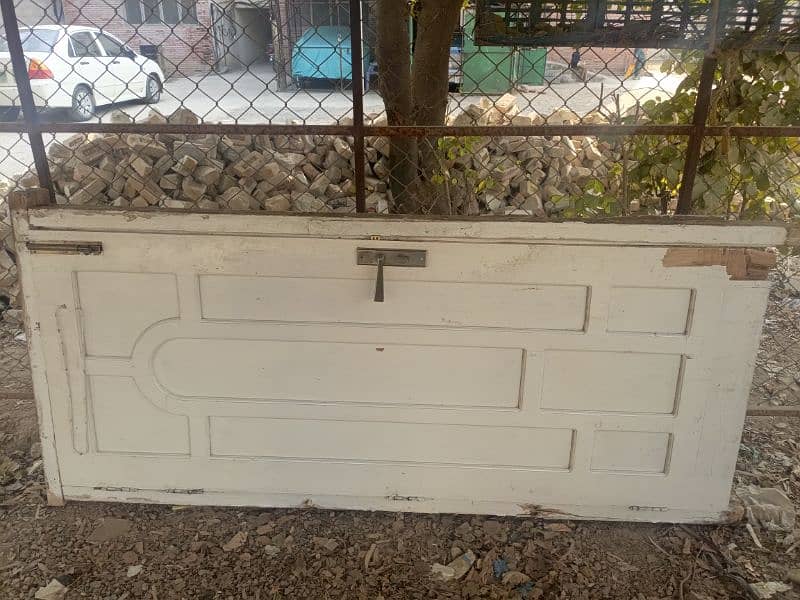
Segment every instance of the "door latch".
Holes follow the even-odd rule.
[[[102,243],[96,242],[40,241],[42,242],[28,241],[26,245],[28,251],[32,253],[55,254],[98,255],[102,253],[103,249]]]
[[[374,298],[374,302],[384,302],[384,267],[426,267],[427,250],[382,249],[366,248],[357,248],[357,264],[378,266]]]

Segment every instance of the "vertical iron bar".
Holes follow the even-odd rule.
[[[271,0],[271,17],[273,37],[273,68],[276,74],[277,86],[278,91],[285,91],[289,88],[287,65],[289,42],[291,35],[289,16],[289,12],[285,0]]]
[[[39,117],[36,108],[28,75],[28,67],[24,54],[13,0],[0,0],[0,13],[3,19],[6,39],[11,59],[19,100],[28,131],[29,141],[40,186],[49,191],[51,202],[55,200],[45,148],[41,132],[38,127]]]
[[[675,214],[690,214],[692,209],[692,195],[703,142],[705,135],[705,129],[710,108],[715,73],[717,65],[717,29],[720,17],[719,0],[712,0],[708,39],[708,43],[701,67],[701,71],[696,101],[693,113],[693,130],[689,137],[683,174],[681,180],[681,187]]]
[[[690,22],[690,0],[683,0],[681,8],[681,18],[680,22],[679,31],[681,36],[687,36],[688,32],[688,26]]]
[[[770,32],[773,36],[777,37],[780,33],[781,26],[783,17],[786,12],[786,0],[775,0],[772,4],[771,10],[773,10],[774,14],[770,26]]]
[[[627,0],[625,7],[624,18],[624,26],[628,26],[631,20],[633,11],[633,0]]]
[[[746,19],[744,27],[744,32],[749,32],[752,25],[753,19],[755,16],[755,4],[756,4],[754,0],[750,0],[750,2],[747,8]],[[731,25],[735,26],[735,22]]]
[[[361,0],[350,0],[350,27],[352,76],[351,83],[352,91],[354,154],[354,173],[356,192],[356,212],[366,212],[365,175],[364,119],[363,108],[363,80],[362,27]]]
[[[649,35],[653,36],[660,26],[664,10],[664,0],[653,0],[650,16]]]
[[[693,115],[693,130],[689,138],[683,173],[681,180],[681,187],[676,210],[676,214],[690,214],[692,207],[692,195],[704,137],[706,121],[709,113],[714,76],[718,62],[714,56],[706,56],[703,60],[696,102]]]

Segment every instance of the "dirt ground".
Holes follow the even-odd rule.
[[[461,598],[695,600],[751,598],[800,599],[800,585],[788,584],[790,572],[800,566],[800,523],[792,533],[778,533],[760,528],[748,532],[744,521],[728,526],[694,526],[585,522],[545,522],[532,518],[499,518],[313,510],[278,510],[84,503],[72,502],[59,509],[46,506],[34,401],[0,396],[0,600],[31,598],[54,578],[66,587],[65,599],[132,600],[186,600],[369,599]],[[750,403],[761,406],[790,405],[800,401],[800,295],[782,278],[775,281]],[[800,510],[800,417],[752,417],[746,421],[734,484],[780,488]],[[461,579],[444,581],[431,569],[469,551],[478,559]],[[6,330],[3,338],[6,357],[19,367],[12,391],[27,380],[23,343]],[[791,575],[800,582],[800,571]]]

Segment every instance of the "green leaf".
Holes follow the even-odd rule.
[[[766,171],[762,171],[756,175],[756,185],[758,190],[766,192],[770,189],[770,179],[768,174]]]

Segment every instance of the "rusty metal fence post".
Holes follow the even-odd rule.
[[[681,180],[681,187],[676,210],[676,214],[690,214],[692,209],[692,203],[694,184],[699,164],[701,148],[706,134],[705,130],[710,110],[714,79],[718,63],[716,55],[717,51],[717,33],[721,17],[720,0],[712,0],[708,44],[704,54],[693,117],[692,132],[689,138],[683,173]]]
[[[363,93],[364,87],[363,58],[363,25],[361,0],[350,0],[350,27],[352,76],[351,81],[352,93],[353,137],[355,192],[356,190],[356,213],[366,212],[364,127]]]

